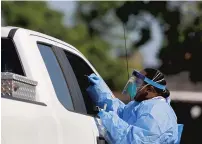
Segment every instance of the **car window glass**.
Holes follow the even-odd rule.
[[[50,46],[42,44],[38,44],[39,49],[42,56],[47,69],[51,80],[55,91],[58,99],[63,106],[67,109],[70,110],[74,110],[72,99],[68,88],[67,84],[60,66],[52,49]]]

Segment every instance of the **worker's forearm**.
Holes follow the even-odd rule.
[[[98,106],[100,106],[102,109],[105,103],[107,105],[106,110],[107,112],[112,111],[116,113],[120,118],[122,117],[122,113],[125,107],[125,104],[122,102],[117,98],[108,97],[104,99],[102,99],[104,100],[100,102],[99,101]]]
[[[139,126],[141,127],[134,125],[130,125],[123,120],[117,115],[113,112],[109,111],[111,112],[104,112],[99,114],[99,115],[104,126],[110,134],[112,136],[114,143],[118,143],[116,144],[122,143],[126,144],[133,143],[141,144],[151,142],[153,141],[155,143],[161,140],[157,139],[159,138],[159,133],[154,133],[145,127],[141,125]],[[158,126],[150,117],[146,116],[141,116],[143,117],[139,120],[143,121],[145,120],[149,123],[153,123],[153,126]],[[147,136],[149,135],[150,136],[149,140],[149,142]]]

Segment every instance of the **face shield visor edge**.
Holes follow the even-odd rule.
[[[132,99],[134,99],[136,95],[138,90],[144,86],[144,83],[147,83],[147,85],[151,85],[162,90],[165,90],[166,88],[166,86],[160,84],[150,79],[138,72],[139,71],[134,70],[131,77],[129,79],[125,86],[123,91],[122,94],[123,94],[130,97]]]

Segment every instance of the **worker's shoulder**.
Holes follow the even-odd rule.
[[[154,115],[159,114],[157,115],[164,113],[166,114],[168,112],[165,112],[169,109],[169,105],[164,101],[162,101],[158,99],[148,99],[150,100],[146,100],[142,102],[140,107],[139,107],[143,112],[144,113],[150,113],[148,114]]]

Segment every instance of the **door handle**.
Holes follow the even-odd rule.
[[[105,141],[104,137],[99,136],[98,138],[97,136],[97,144],[108,144],[106,140]]]

